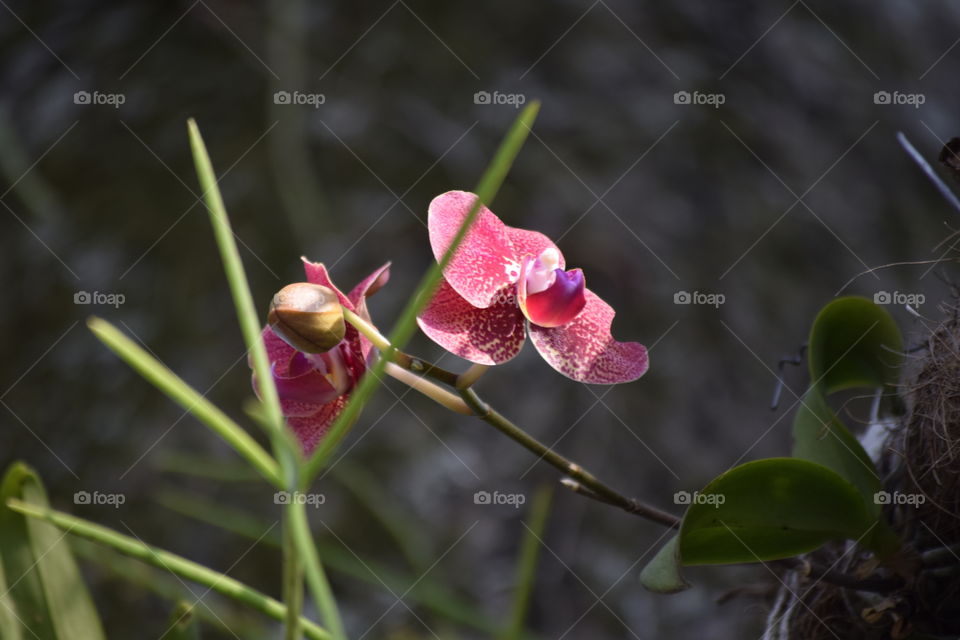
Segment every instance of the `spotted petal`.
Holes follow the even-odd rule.
[[[510,240],[507,226],[485,206],[481,206],[473,224],[444,272],[444,276],[452,288],[472,306],[484,309],[495,304],[499,293],[504,287],[516,282],[519,272],[519,258]],[[431,247],[436,258],[439,262],[450,245],[476,199],[474,194],[461,191],[450,191],[433,199],[428,209],[428,225]]]
[[[613,384],[634,381],[647,371],[649,364],[646,347],[638,343],[623,343],[615,341],[611,334],[611,327],[615,312],[610,306],[590,290],[585,290],[586,305],[581,313],[569,324],[555,328],[545,328],[530,324],[529,331],[531,341],[542,356],[555,370],[577,381],[593,384]]]
[[[512,227],[506,227],[507,234],[515,250],[517,256],[521,259],[527,256],[537,257],[541,255],[546,249],[551,248],[556,250],[559,259],[558,268],[565,269],[565,262],[564,257],[555,243],[542,233],[535,231]]]
[[[324,264],[312,262],[305,257],[301,257],[308,282],[321,285],[329,288],[335,291],[342,305],[352,311],[356,311],[353,301],[347,296],[343,294],[340,290],[333,282]]]
[[[524,319],[512,295],[503,294],[493,305],[483,309],[475,307],[462,297],[445,281],[441,281],[436,294],[418,319],[421,330],[435,342],[451,353],[475,363],[490,365],[503,363],[513,358],[521,351],[525,338]]]
[[[311,454],[319,442],[327,432],[345,407],[348,400],[348,396],[342,396],[334,401],[321,406],[317,412],[311,415],[288,417],[287,421],[301,443],[307,455]]]

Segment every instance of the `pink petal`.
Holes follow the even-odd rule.
[[[375,293],[388,282],[390,275],[390,262],[388,262],[359,283],[347,296],[353,304],[358,315],[367,320],[371,319],[367,308],[366,299]],[[358,336],[363,361],[368,361],[374,345],[364,336]],[[354,335],[351,331],[348,337]]]
[[[372,296],[383,286],[389,281],[391,263],[389,261],[368,276],[352,289],[347,295],[347,297],[355,307],[359,308],[366,298]]]
[[[476,308],[463,298],[445,281],[441,281],[435,296],[417,319],[422,331],[435,342],[448,351],[472,362],[490,365],[503,363],[511,359],[519,353],[525,340],[524,319],[512,295],[502,294],[500,300],[486,308]]]
[[[545,250],[549,248],[556,249],[559,256],[559,268],[565,269],[565,261],[563,256],[558,247],[546,236],[540,232],[512,227],[507,226],[507,234],[514,247],[517,256],[521,259],[526,256],[538,257]]]
[[[649,365],[646,347],[638,343],[623,343],[615,341],[611,334],[611,327],[615,312],[610,306],[590,290],[585,290],[586,304],[583,311],[569,324],[556,328],[545,328],[530,324],[529,331],[531,341],[542,356],[557,371],[577,381],[593,384],[613,384],[634,381],[647,371]]]
[[[290,417],[286,420],[297,436],[306,454],[311,454],[319,442],[331,427],[333,423],[343,410],[347,403],[347,396],[342,396],[335,401],[322,406],[317,412],[309,416],[295,417]]]
[[[331,402],[341,396],[338,392],[323,374],[314,369],[295,377],[274,377],[275,382],[280,399],[283,415],[288,417],[297,416],[308,416],[320,410],[322,406]]]
[[[291,375],[291,363],[294,357],[299,353],[281,338],[268,326],[263,329],[262,334],[261,333],[267,352],[268,359],[272,366],[276,375],[286,376]],[[248,363],[251,369],[253,369],[252,356],[248,356]]]
[[[311,262],[305,257],[301,257],[308,282],[325,286],[336,292],[341,303],[345,307],[351,310],[355,310],[353,302],[339,290],[332,281],[324,264]]]
[[[444,272],[444,276],[455,291],[474,307],[485,308],[495,304],[497,295],[502,288],[515,282],[519,273],[519,258],[510,240],[506,225],[485,206],[481,206],[473,225]],[[474,194],[461,191],[451,191],[436,197],[430,204],[428,212],[428,226],[431,245],[436,259],[441,260],[476,199]]]

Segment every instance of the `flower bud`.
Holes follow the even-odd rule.
[[[275,294],[268,315],[268,323],[273,331],[293,348],[301,352],[313,354],[328,352],[344,339],[346,328],[341,305],[337,295],[332,289],[312,283],[295,283],[285,287]]]

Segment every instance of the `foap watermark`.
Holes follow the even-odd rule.
[[[274,93],[273,100],[275,105],[306,105],[317,109],[326,102],[325,94],[319,93],[306,93],[298,91],[288,92],[290,91],[281,90]]]
[[[696,291],[692,292],[684,291],[679,291],[674,294],[674,304],[681,305],[704,305],[713,306],[717,308],[725,303],[725,295],[721,293],[708,293]]]
[[[274,493],[274,503],[279,505],[296,504],[303,504],[317,508],[326,502],[325,494],[315,493],[305,493],[297,491],[292,493],[285,491],[279,491]]]
[[[716,108],[725,103],[726,99],[725,94],[721,93],[707,93],[696,91],[691,92],[682,90],[674,93],[673,98],[674,103],[678,105],[692,105],[711,106]]]
[[[925,304],[925,295],[921,293],[907,293],[896,291],[891,292],[887,291],[879,291],[874,294],[873,299],[875,304],[882,305],[908,305],[914,307]]]
[[[674,494],[674,503],[678,505],[711,505],[717,508],[725,503],[726,498],[724,494],[716,493],[701,493],[697,491],[692,492],[684,491],[679,491]]]
[[[502,493],[498,491],[489,492],[487,491],[479,491],[474,493],[474,504],[479,505],[509,505],[518,508],[526,502],[526,496],[522,493]]]
[[[524,94],[518,93],[502,93],[498,91],[489,92],[487,91],[479,91],[474,94],[473,99],[475,105],[510,105],[517,109],[526,102],[526,98]]]
[[[117,308],[125,303],[125,295],[121,293],[109,293],[96,291],[92,292],[84,291],[78,291],[74,293],[73,300],[75,305],[108,305]]]
[[[125,503],[126,499],[124,493],[102,493],[98,491],[89,492],[87,491],[79,491],[74,493],[73,500],[75,505],[108,505],[117,508]]]
[[[90,92],[82,90],[74,93],[73,98],[74,104],[81,105],[106,105],[111,106],[117,109],[127,100],[123,93],[105,93],[97,91]]]
[[[926,100],[925,94],[921,93],[904,93],[897,91],[890,92],[881,90],[874,93],[873,102],[878,105],[908,105],[918,109]]]
[[[918,507],[926,502],[926,496],[922,494],[918,494],[904,493],[896,491],[892,492],[882,491],[874,493],[874,503],[878,505],[905,505]]]

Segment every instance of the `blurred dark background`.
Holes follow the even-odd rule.
[[[618,312],[615,335],[651,346],[651,370],[640,382],[614,388],[586,387],[559,376],[528,346],[518,359],[488,374],[478,389],[503,412],[619,489],[679,513],[673,492],[695,489],[740,460],[788,453],[792,392],[776,414],[768,406],[778,359],[797,350],[816,311],[859,273],[886,263],[937,259],[955,216],[896,143],[900,129],[933,161],[944,141],[959,133],[960,7],[949,2],[625,2],[491,3],[397,2],[6,2],[0,10],[0,242],[4,299],[0,322],[0,465],[22,458],[41,472],[55,505],[190,557],[279,595],[278,510],[269,491],[237,474],[234,455],[209,432],[128,369],[93,338],[82,322],[92,313],[110,319],[240,421],[250,388],[242,341],[190,159],[184,120],[197,118],[212,156],[259,305],[286,283],[302,279],[299,255],[326,263],[344,289],[390,259],[393,280],[372,302],[373,317],[386,331],[431,259],[424,222],[429,199],[446,190],[472,188],[517,111],[511,104],[476,104],[477,91],[544,102],[533,133],[492,208],[508,223],[548,233]],[[490,637],[487,623],[505,620],[527,510],[473,504],[476,490],[532,494],[559,475],[486,425],[441,411],[424,398],[394,385],[380,391],[342,450],[347,455],[314,487],[327,498],[313,519],[352,638]],[[756,637],[766,604],[748,596],[715,603],[729,589],[775,582],[765,568],[692,569],[693,589],[671,598],[646,593],[636,577],[664,533],[654,525],[558,489],[546,531],[529,625],[542,638]],[[84,546],[85,565],[110,637],[158,637],[166,626],[170,602],[118,577],[120,571],[187,593],[173,577],[142,573]],[[854,280],[847,293],[924,293],[920,313],[932,319],[949,288],[930,265],[890,267]],[[205,596],[236,637],[275,637],[276,626]],[[77,490],[124,494],[121,508],[72,504]],[[680,291],[723,294],[721,306],[674,304]],[[74,304],[78,292],[124,295],[122,306]],[[435,360],[441,350],[420,337],[410,349]],[[788,385],[798,393],[805,383],[801,369],[787,370]],[[323,104],[276,104],[282,91]],[[189,513],[232,525],[227,534]],[[235,637],[213,620],[209,637]],[[468,607],[460,621],[445,598]],[[908,332],[917,320],[895,309]]]

